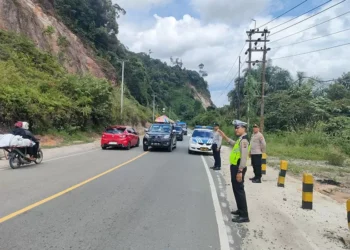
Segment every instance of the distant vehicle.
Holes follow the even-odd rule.
[[[213,127],[211,126],[205,126],[197,125],[196,124],[195,129],[206,129],[213,130]]]
[[[175,124],[178,126],[181,126],[184,132],[184,135],[187,135],[187,124],[184,122],[179,121]]]
[[[152,124],[150,128],[145,130],[147,132],[146,133],[143,139],[143,150],[148,152],[149,148],[149,147],[156,148],[166,148],[170,153],[177,146],[176,131],[173,125],[171,124]]]
[[[118,148],[125,148],[128,150],[132,147],[139,147],[140,141],[138,133],[131,127],[120,125],[116,125],[114,126],[110,126],[106,128],[102,135],[101,140],[101,148],[103,149],[120,147]]]
[[[176,133],[176,137],[178,141],[183,141],[183,137],[184,133],[183,128],[180,126],[175,126]]]
[[[190,138],[189,143],[188,149],[188,153],[191,154],[195,152],[200,152],[213,154],[212,148],[213,136],[213,132],[211,129],[203,128],[195,128]]]

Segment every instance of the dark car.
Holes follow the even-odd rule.
[[[175,126],[176,133],[176,137],[178,141],[183,141],[183,137],[184,133],[183,128],[180,126]]]
[[[176,144],[177,140],[176,137],[176,131],[173,125],[171,124],[152,124],[150,128],[146,129],[146,133],[143,139],[143,149],[144,151],[148,151],[149,147],[156,148],[166,148],[170,153],[175,147],[176,149]]]

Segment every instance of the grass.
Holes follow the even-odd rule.
[[[87,143],[91,143],[95,141],[99,138],[100,135],[95,132],[84,132],[78,131],[70,134],[64,131],[49,131],[45,136],[41,136],[41,147],[44,148],[53,148],[72,145]]]
[[[298,160],[288,160],[288,166],[287,175],[289,174],[301,177],[303,173],[310,173],[317,177],[321,179],[331,180],[342,183],[343,187],[350,187],[350,167],[338,167],[327,165],[322,165],[315,162],[298,162]],[[268,165],[276,169],[279,169],[279,161],[275,158],[271,159],[268,159]]]
[[[328,138],[325,134],[318,132],[311,132],[307,133],[306,132],[302,133],[291,133],[269,134],[266,135],[267,147],[267,151],[269,156],[275,156],[281,158],[289,158],[306,160],[321,161],[325,161],[332,165],[339,166],[343,166],[345,161],[348,157],[342,149],[342,148],[337,147],[337,144],[334,138]]]

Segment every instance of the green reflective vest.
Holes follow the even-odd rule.
[[[235,144],[231,152],[230,157],[230,163],[231,165],[235,165],[236,166],[241,157],[240,146],[240,142],[241,144],[242,139],[247,139],[247,137],[246,135],[244,136],[243,137],[238,139]]]

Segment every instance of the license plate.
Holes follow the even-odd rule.
[[[201,151],[208,151],[208,148],[200,148]]]
[[[109,145],[117,145],[117,142],[109,142]]]

